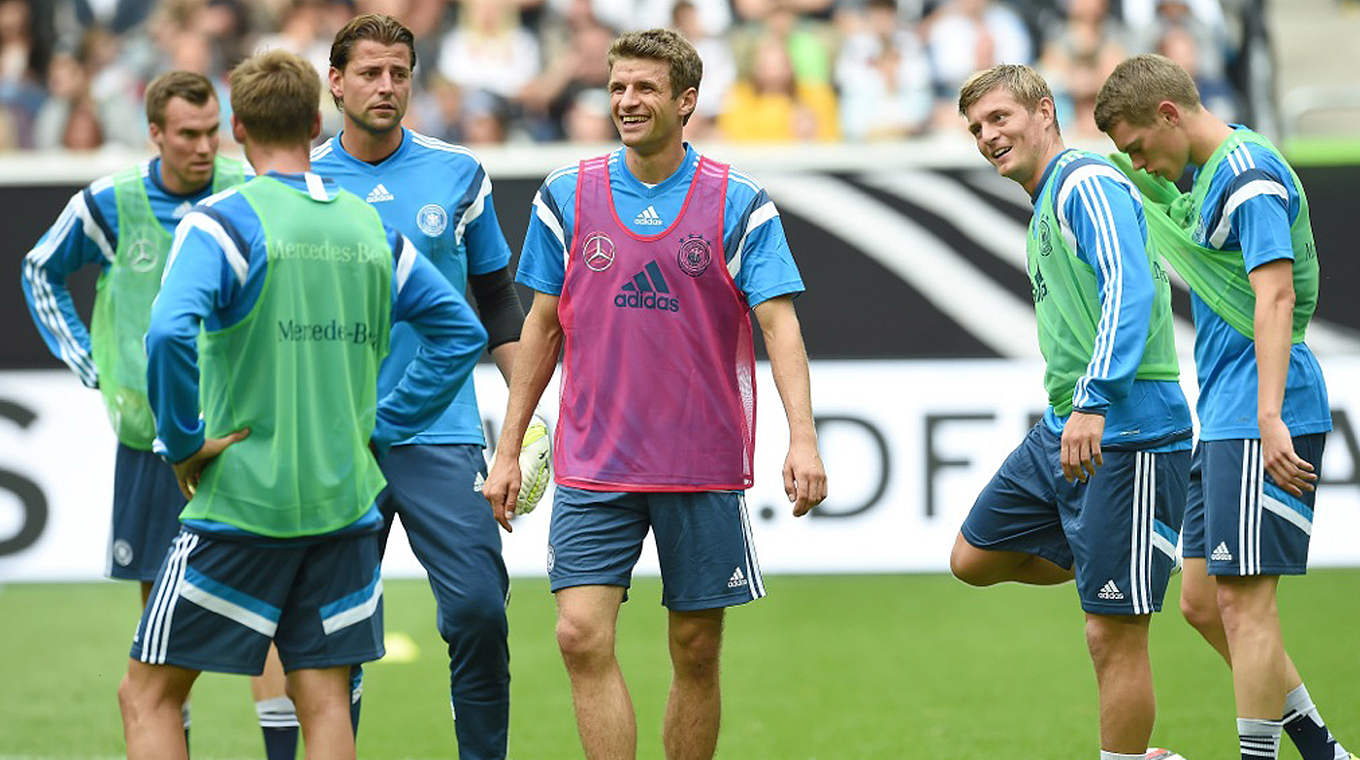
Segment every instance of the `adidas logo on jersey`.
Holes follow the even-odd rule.
[[[748,580],[743,573],[742,569],[739,567],[734,570],[734,572],[726,585],[730,588],[737,588],[748,585]]]
[[[1211,559],[1215,561],[1232,561],[1233,557],[1226,545],[1226,543],[1221,541],[1211,554]]]
[[[650,205],[638,214],[633,220],[633,224],[637,225],[658,226],[662,225],[663,221],[653,206]]]
[[[678,299],[665,295],[671,293],[668,286],[657,263],[653,261],[647,264],[644,269],[633,276],[632,280],[623,285],[620,292],[614,299],[615,306],[619,308],[637,308],[675,312],[679,311]]]
[[[1113,580],[1108,580],[1098,593],[1098,598],[1106,600],[1122,600],[1126,597],[1117,587]]]
[[[377,186],[372,189],[366,198],[367,203],[375,203],[394,200],[394,195],[389,191],[385,187],[381,182]]]

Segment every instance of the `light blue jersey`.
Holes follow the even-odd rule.
[[[1106,418],[1102,446],[1109,448],[1132,447],[1155,452],[1189,450],[1192,425],[1188,406],[1177,381],[1135,380],[1146,346],[1154,301],[1154,282],[1149,269],[1147,249],[1148,234],[1140,194],[1120,172],[1101,157],[1089,154],[1070,161],[1054,174],[1062,154],[1052,160],[1041,178],[1036,203],[1045,197],[1046,184],[1051,183],[1060,232],[1077,256],[1093,269],[1100,296],[1101,314],[1094,343],[1096,350],[1084,375],[1077,381],[1073,402],[1075,411],[1103,414]],[[1051,431],[1060,436],[1067,419],[1048,407],[1044,420]]]
[[[729,174],[723,224],[723,247],[729,271],[751,307],[778,296],[800,293],[805,289],[787,242],[778,211],[766,192],[749,178],[733,169]],[[537,291],[560,296],[565,277],[565,260],[572,243],[578,165],[574,164],[549,174],[535,197],[517,275],[519,282]],[[692,146],[686,145],[686,155],[678,171],[652,187],[636,179],[627,168],[622,147],[609,155],[610,184],[615,207],[623,225],[637,234],[656,235],[672,224],[680,214],[701,156]]]
[[[1260,144],[1244,143],[1229,154],[1211,179],[1193,241],[1208,248],[1242,252],[1245,268],[1242,276],[1271,261],[1294,259],[1289,228],[1300,212],[1300,197],[1282,156]],[[1191,294],[1196,328],[1195,355],[1200,392],[1197,408],[1203,440],[1222,440],[1260,437],[1257,416],[1258,376],[1254,342],[1235,330],[1196,295]],[[1281,418],[1294,436],[1331,431],[1330,408],[1321,367],[1305,343],[1292,344]]]
[[[98,262],[103,269],[112,265],[118,245],[118,217],[113,175],[99,179],[71,197],[58,219],[25,257],[22,272],[22,288],[40,334],[51,351],[76,373],[87,387],[96,387],[98,382],[88,329],[78,316],[66,282],[70,275],[88,264]],[[140,170],[151,209],[168,234],[173,234],[176,226],[195,204],[212,194],[211,179],[200,191],[186,195],[174,194],[164,186],[160,173],[160,157],[142,162]],[[248,164],[245,168],[248,178],[252,174]]]
[[[372,165],[345,152],[339,134],[312,149],[312,169],[373,205],[385,223],[403,233],[459,293],[465,293],[469,276],[493,272],[507,266],[511,256],[495,212],[490,181],[476,157],[468,150],[403,128],[401,145],[390,156]],[[458,443],[485,445],[473,381],[469,377],[445,412],[427,429],[401,443],[447,444]],[[420,343],[409,325],[398,323],[393,326],[390,354],[381,367],[378,387],[380,398],[397,384]]]

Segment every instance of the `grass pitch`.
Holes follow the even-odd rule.
[[[1032,758],[1085,760],[1098,749],[1094,678],[1085,652],[1083,622],[1072,585],[1044,590],[1013,585],[973,590],[945,576],[777,576],[766,579],[771,597],[729,612],[723,661],[724,721],[718,756],[748,760],[814,760]],[[109,583],[7,586],[0,591],[0,758],[111,758],[124,752],[115,694],[136,622],[135,586]],[[367,668],[358,756],[365,758],[448,758],[456,756],[448,706],[446,654],[435,630],[432,596],[421,580],[386,583],[386,620],[391,656]],[[1289,647],[1329,725],[1352,750],[1360,748],[1360,633],[1360,570],[1331,570],[1282,581],[1281,608]],[[1228,669],[1169,606],[1153,623],[1153,661],[1160,709],[1152,743],[1175,748],[1191,760],[1237,757]],[[553,603],[542,580],[516,579],[510,617],[513,682],[510,756],[519,760],[580,758],[566,677],[553,641]],[[659,581],[640,578],[620,617],[619,654],[639,717],[639,757],[660,759],[660,721],[669,678]],[[264,757],[246,679],[208,674],[200,679],[193,696],[193,760]],[[1297,758],[1287,739],[1281,757]]]

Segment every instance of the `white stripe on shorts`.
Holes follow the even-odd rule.
[[[175,603],[178,597],[189,555],[199,542],[199,535],[182,530],[172,543],[172,548],[159,582],[160,587],[149,614],[142,644],[141,661],[151,664],[164,664],[166,656]]]
[[[766,593],[755,549],[752,530],[749,519],[744,493],[739,493],[739,514],[742,526],[746,561],[746,570],[749,581],[748,586],[751,592],[753,600],[764,597]]]

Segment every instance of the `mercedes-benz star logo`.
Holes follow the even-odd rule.
[[[615,257],[615,246],[612,240],[604,233],[594,233],[587,237],[582,246],[582,252],[583,260],[588,269],[595,272],[602,272],[611,267]]]

